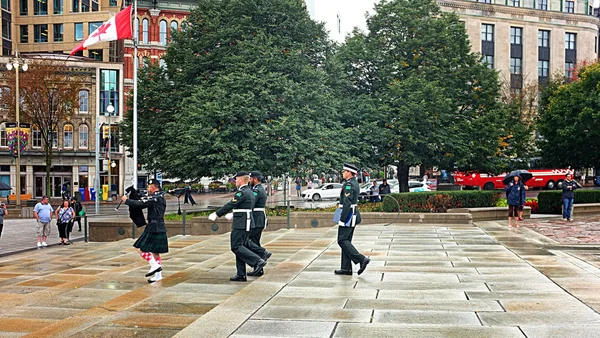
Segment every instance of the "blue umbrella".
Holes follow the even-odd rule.
[[[531,179],[533,176],[533,174],[526,170],[516,170],[509,173],[509,174],[504,177],[503,181],[502,181],[504,185],[508,185],[511,181],[512,182],[514,177],[516,176],[520,176],[521,181],[524,183]]]

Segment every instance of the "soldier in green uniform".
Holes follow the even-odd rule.
[[[337,275],[352,275],[352,262],[360,265],[358,272],[359,275],[363,273],[370,261],[370,259],[359,253],[353,245],[351,241],[354,233],[355,226],[361,222],[361,218],[357,208],[358,198],[360,194],[360,188],[355,177],[359,169],[352,164],[344,164],[342,173],[345,180],[340,196],[340,208],[342,208],[340,219],[338,223],[338,244],[341,248],[341,269],[333,271]]]
[[[261,246],[260,241],[262,233],[267,224],[266,212],[265,208],[267,200],[267,195],[261,184],[262,174],[257,171],[250,171],[250,185],[252,186],[252,190],[255,197],[255,204],[253,210],[253,215],[255,224],[255,228],[252,229],[249,236],[248,247],[251,251],[260,256],[265,261],[273,254]],[[249,276],[262,276],[264,273],[263,269],[262,269],[248,273]]]
[[[247,280],[246,275],[246,264],[253,266],[255,271],[259,271],[266,265],[266,261],[251,251],[246,247],[248,240],[249,233],[254,226],[254,222],[252,213],[254,208],[255,198],[253,193],[248,185],[250,177],[248,172],[238,172],[236,175],[236,184],[238,191],[231,200],[217,211],[212,213],[208,218],[213,221],[231,211],[232,213],[226,216],[227,219],[232,219],[232,228],[230,240],[231,251],[236,255],[236,262],[237,274],[229,279],[232,281],[237,281],[242,282]]]

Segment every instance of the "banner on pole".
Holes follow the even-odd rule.
[[[17,122],[10,122],[6,124],[7,145],[11,153],[14,157],[18,157],[18,151],[17,144],[18,140],[17,133]],[[27,147],[31,130],[31,125],[26,123],[20,123],[20,153],[23,154]]]

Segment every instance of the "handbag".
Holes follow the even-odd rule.
[[[84,209],[83,209],[78,212],[78,216],[83,217],[81,216],[85,216],[85,214],[86,214]]]

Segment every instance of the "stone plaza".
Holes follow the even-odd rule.
[[[143,276],[148,267],[131,246],[132,239],[109,243],[77,243],[67,247],[56,246],[0,258],[0,337],[394,337],[595,337],[600,329],[600,264],[600,243],[575,244],[546,237],[531,229],[539,227],[539,221],[529,220],[517,229],[508,229],[505,221],[489,221],[466,225],[358,225],[353,241],[361,252],[371,257],[372,262],[361,276],[339,276],[332,274],[341,262],[335,227],[282,230],[263,233],[263,243],[273,254],[262,277],[239,283],[228,281],[235,270],[234,256],[229,249],[229,235],[199,236],[175,236],[170,238],[170,252],[164,256],[164,280],[150,285]]]

